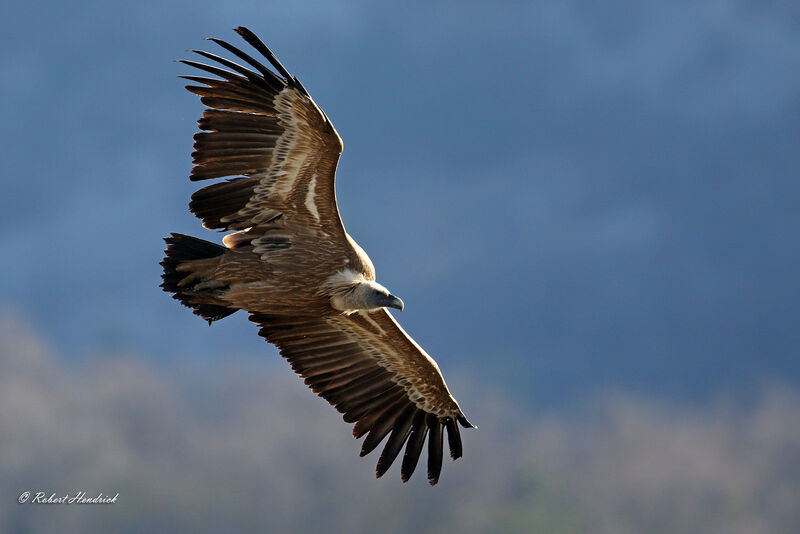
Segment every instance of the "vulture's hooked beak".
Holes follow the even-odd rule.
[[[398,309],[402,311],[404,307],[403,301],[399,298],[391,294],[386,297],[386,303],[384,306],[393,308]]]

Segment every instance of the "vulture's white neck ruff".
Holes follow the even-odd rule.
[[[385,287],[374,281],[367,280],[363,274],[349,269],[343,269],[328,278],[324,285],[331,295],[330,301],[333,308],[343,312],[344,314],[349,315],[358,311],[378,311],[382,306],[372,306],[370,296],[376,293],[390,293]]]

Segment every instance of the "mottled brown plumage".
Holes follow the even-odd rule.
[[[375,281],[375,270],[368,256],[345,231],[336,204],[334,180],[342,142],[328,117],[313,101],[302,84],[283,67],[263,43],[248,29],[241,27],[234,30],[269,62],[272,70],[244,51],[216,38],[211,40],[250,66],[246,67],[220,56],[199,50],[193,51],[222,67],[186,60],[181,62],[216,76],[183,76],[194,84],[187,86],[208,107],[198,123],[201,131],[195,135],[191,181],[233,177],[204,187],[193,194],[189,209],[209,228],[232,232],[223,237],[224,247],[178,233],[168,236],[162,288],[210,323],[242,309],[260,326],[260,335],[275,345],[309,387],[341,412],[345,421],[354,424],[353,435],[358,438],[366,435],[360,455],[366,455],[387,439],[375,473],[380,477],[387,471],[405,444],[401,475],[406,482],[416,467],[428,434],[428,480],[434,485],[438,480],[442,462],[444,428],[453,460],[461,456],[462,446],[458,426],[471,427],[447,387],[436,363],[407,335],[385,308],[402,308],[404,303]]]

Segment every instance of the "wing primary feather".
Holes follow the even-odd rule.
[[[477,428],[477,426],[468,421],[464,415],[460,413],[457,417],[458,422],[460,423],[462,427],[467,428]]]
[[[183,79],[211,86],[221,84],[219,83],[226,83],[218,79],[201,76],[189,75],[179,75],[176,77]]]
[[[349,410],[343,417],[344,421],[349,423],[356,422],[353,429],[353,434],[355,438],[359,438],[369,431],[388,406],[394,403],[405,396],[401,388],[400,390],[389,390],[364,406],[357,411],[361,413],[354,418],[355,411]]]
[[[426,422],[426,413],[419,409],[413,419],[411,433],[408,440],[402,462],[401,471],[401,478],[403,482],[407,482],[413,474],[419,459],[428,429]]]
[[[263,99],[257,100],[250,98],[236,98],[229,96],[219,96],[201,95],[200,100],[205,106],[222,110],[230,110],[247,113],[270,114],[274,112],[274,108],[269,99]]]
[[[378,415],[363,444],[360,456],[365,456],[374,450],[392,429],[397,418],[405,406],[407,401],[403,397],[396,401],[387,407]]]
[[[296,87],[305,95],[310,97],[310,95],[306,89],[303,85],[297,78],[296,76],[292,76],[292,79]],[[327,115],[326,118],[327,120]]]
[[[428,443],[428,480],[431,485],[435,485],[438,481],[441,472],[443,455],[443,425],[436,414],[428,414],[427,418],[430,429],[430,433]]]
[[[278,124],[277,119],[271,116],[255,115],[244,114],[237,112],[223,110],[207,109],[199,120],[197,125],[203,130],[212,131],[216,133],[224,132],[232,135],[236,135],[268,132],[280,134],[284,131],[284,128]]]
[[[266,149],[265,145],[272,143],[281,132],[264,121],[269,130],[265,131],[247,131],[241,132],[235,131],[227,124],[217,124],[221,127],[224,126],[227,130],[211,132],[198,132],[193,136],[195,149],[216,148],[227,148]]]
[[[225,92],[232,93],[252,98],[263,98],[265,93],[263,84],[254,84],[249,79],[241,78],[237,80],[231,80],[189,75],[179,75],[178,77],[184,79],[188,79],[205,85],[204,89],[209,93],[216,92],[222,94]]]
[[[354,400],[350,399],[343,401],[338,405],[345,413],[344,418],[345,422],[352,423],[358,421],[362,428],[366,426],[366,421],[379,409],[388,402],[393,402],[397,398],[405,395],[404,390],[399,386],[393,386],[388,389],[372,396],[368,395]],[[370,429],[367,427],[365,431]]]
[[[221,68],[190,60],[177,60],[179,62],[187,65],[213,74],[230,81],[240,81],[244,79],[243,77],[239,75]]]
[[[234,30],[249,44],[259,51],[286,80],[289,84],[294,85],[294,81],[295,81],[288,71],[280,62],[267,46],[251,31],[247,27],[240,26]],[[305,95],[308,96],[307,92],[303,90]]]
[[[453,460],[455,460],[461,457],[463,453],[461,438],[459,429],[454,419],[448,416],[445,420],[445,425],[447,432],[448,445],[450,450],[450,455]]]
[[[391,466],[409,435],[411,431],[415,413],[419,410],[412,405],[407,407],[395,420],[392,432],[382,452],[376,467],[376,475],[379,479]]]
[[[191,51],[199,55],[217,62],[229,68],[245,77],[254,83],[272,88],[263,77],[258,75],[249,69],[241,65],[216,54],[211,53],[195,49]]]
[[[265,78],[279,84],[281,87],[285,86],[285,82],[273,72],[256,59],[239,49],[223,40],[214,38],[208,38],[213,42],[229,51],[258,70]]]
[[[185,86],[186,89],[194,94],[207,99],[226,100],[236,101],[245,106],[249,107],[253,107],[257,101],[263,99],[262,95],[246,91],[238,87],[234,86],[232,82],[221,81],[219,85],[228,84],[223,88],[216,86],[212,87],[189,85]],[[270,103],[265,105],[258,101],[258,108],[266,111],[274,109]],[[263,91],[264,87],[259,90]]]

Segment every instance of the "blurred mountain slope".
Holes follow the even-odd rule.
[[[749,406],[725,396],[695,409],[665,405],[641,396],[609,394],[571,413],[528,415],[499,392],[464,382],[451,384],[478,406],[472,416],[480,427],[464,434],[465,458],[446,463],[440,484],[431,489],[420,472],[405,486],[394,468],[381,480],[373,478],[373,458],[358,459],[357,446],[339,416],[284,369],[279,372],[259,361],[234,357],[216,364],[191,363],[165,367],[131,355],[108,353],[76,363],[54,353],[31,326],[8,314],[0,320],[0,528],[8,534],[94,532],[196,532],[200,531],[333,532],[546,532],[777,533],[796,531],[800,524],[796,503],[800,490],[800,392],[793,388],[771,385]],[[76,492],[120,494],[117,505],[16,505],[21,491]]]

